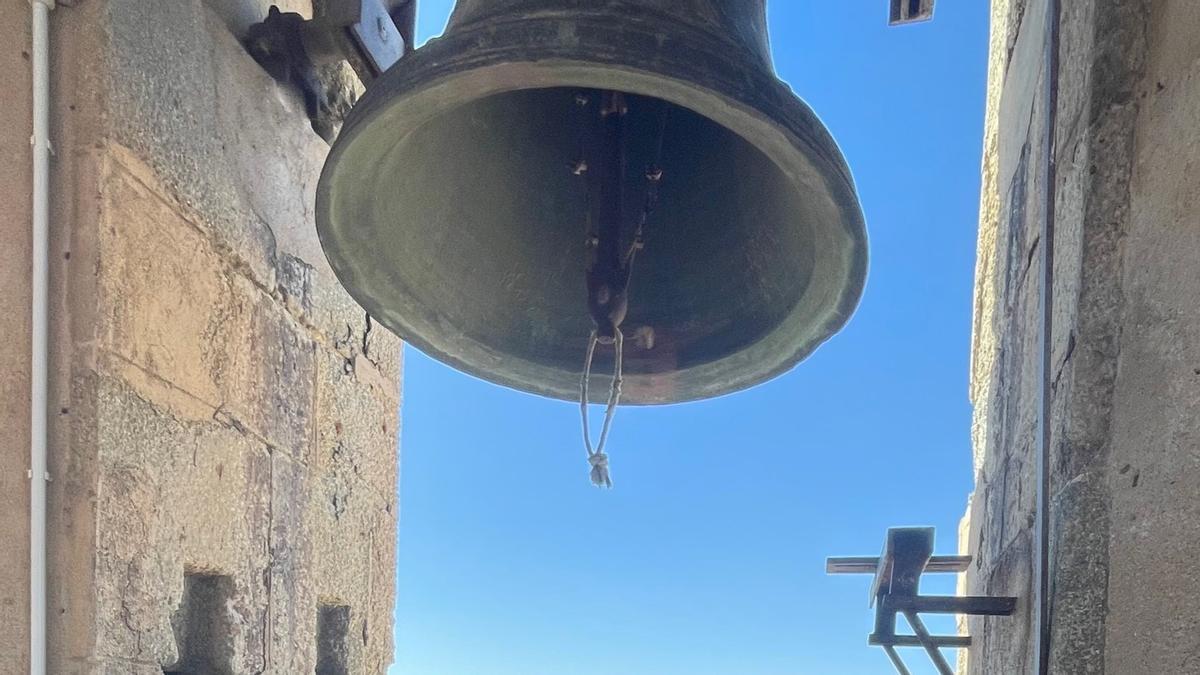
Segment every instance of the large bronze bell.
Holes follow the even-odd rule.
[[[320,178],[316,216],[321,242],[340,280],[375,319],[427,354],[468,373],[518,390],[578,401],[583,358],[595,326],[589,310],[589,247],[597,246],[595,216],[621,221],[620,249],[636,247],[638,216],[649,212],[624,315],[624,404],[663,404],[707,398],[746,388],[788,371],[844,325],[861,296],[867,265],[866,230],[850,172],[825,126],[773,73],[766,30],[766,0],[459,0],[445,34],[406,57],[374,83],[347,120]],[[613,349],[596,351],[597,382],[606,382],[613,369]],[[615,92],[620,103],[620,135],[613,137],[603,126]],[[655,209],[643,208],[657,171]],[[606,398],[605,386],[596,386],[593,400]],[[617,137],[619,155],[603,145]]]

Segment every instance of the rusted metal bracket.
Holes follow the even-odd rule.
[[[940,651],[942,647],[963,648],[971,645],[970,636],[931,636],[920,617],[922,613],[992,616],[1010,616],[1015,612],[1017,597],[984,597],[924,596],[919,594],[920,578],[925,573],[960,573],[967,569],[971,561],[970,556],[933,556],[934,528],[891,528],[888,533],[882,555],[878,557],[842,557],[827,559],[827,574],[874,574],[870,602],[876,610],[875,630],[868,640],[870,645],[882,647],[900,675],[911,675],[897,651],[896,647],[923,647],[941,675],[954,675],[954,671]],[[915,635],[896,635],[896,626],[898,614],[903,614]]]
[[[344,116],[354,104],[356,95],[337,79],[336,68],[341,61],[348,63],[363,85],[368,85],[412,49],[415,29],[416,0],[327,0],[316,4],[314,18],[308,20],[298,13],[281,11],[272,5],[264,22],[251,26],[246,41],[248,51],[276,80],[296,86],[303,94],[307,111],[315,129],[328,140],[332,139]]]

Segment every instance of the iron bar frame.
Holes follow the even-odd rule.
[[[869,645],[881,647],[900,675],[911,675],[896,647],[922,647],[941,675],[955,675],[942,652],[941,648],[966,648],[972,643],[969,636],[935,636],[930,634],[920,617],[921,613],[985,616],[1010,616],[1016,611],[1017,597],[957,596],[920,596],[919,587],[922,575],[928,573],[960,573],[967,569],[971,561],[970,556],[933,556],[934,528],[892,528],[888,532],[882,555],[875,557],[850,557],[828,558],[826,568],[828,574],[874,574],[871,590],[871,604],[876,610],[875,630],[868,638]],[[896,617],[903,614],[915,635],[900,635],[896,633]]]

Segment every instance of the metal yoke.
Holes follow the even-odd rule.
[[[415,28],[416,0],[326,0],[312,20],[294,12],[283,12],[273,4],[263,22],[250,26],[246,41],[248,51],[276,80],[297,86],[304,98],[307,112],[316,131],[330,142],[335,137],[344,117],[356,102],[352,93],[339,88],[322,68],[340,61],[348,62],[362,83],[366,86],[412,50]]]

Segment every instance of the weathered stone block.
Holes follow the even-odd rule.
[[[183,422],[138,397],[136,392],[113,378],[100,380],[97,410],[97,448],[101,466],[97,491],[97,545],[95,598],[99,620],[96,657],[152,662],[166,666],[179,658],[170,618],[181,600],[184,574],[195,569],[230,575],[239,589],[230,611],[236,613],[234,644],[238,672],[253,672],[263,669],[263,653],[251,646],[262,643],[266,604],[261,571],[266,566],[267,553],[258,542],[266,541],[270,515],[269,460],[265,446],[233,429],[214,423]]]
[[[366,490],[371,494],[358,496],[377,504],[394,502],[399,460],[397,412],[399,404],[396,396],[398,384],[379,377],[369,363],[363,367],[361,354],[350,362],[338,353],[322,349],[319,354],[318,403],[319,416],[315,444],[308,462],[322,479],[321,483],[330,513],[337,519],[358,490]],[[384,447],[391,448],[392,452],[379,452]]]
[[[106,17],[110,32],[107,67],[109,118],[114,139],[145,159],[166,186],[214,232],[224,252],[247,268],[258,283],[268,288],[273,286],[275,242],[269,225],[244,205],[241,188],[223,160],[226,131],[220,124],[217,111],[219,92],[214,61],[222,51],[214,49],[210,24],[227,34],[225,27],[197,0],[150,4],[139,0],[108,0]]]
[[[1032,533],[1028,529],[1021,532],[1012,544],[1001,553],[990,568],[981,573],[982,585],[975,590],[983,594],[1018,597],[1018,607],[1013,617],[981,617],[972,622],[972,635],[977,637],[978,648],[973,648],[974,655],[971,660],[972,671],[984,675],[999,673],[1032,673],[1034,642],[1031,634],[1032,590]]]
[[[225,423],[244,426],[270,443],[289,452],[300,453],[310,437],[315,370],[315,344],[300,325],[270,297],[228,266],[204,232],[177,212],[181,209],[145,183],[153,178],[141,172],[135,161],[114,149],[114,159],[107,162],[101,229],[100,306],[104,308],[99,345],[133,366],[206,404]]]
[[[269,542],[270,563],[266,571],[270,595],[270,630],[269,641],[272,667],[278,672],[311,672],[315,667],[316,621],[316,565],[313,538],[320,533],[311,526],[312,514],[308,511],[312,482],[305,468],[282,455],[272,456],[270,488],[272,512],[271,535]]]
[[[376,328],[340,288],[326,265],[312,226],[312,194],[326,147],[313,133],[294,93],[269,79],[239,45],[235,27],[267,4],[258,0],[97,1],[62,5],[55,13],[56,194],[53,283],[55,344],[52,396],[63,411],[52,419],[50,657],[55,674],[159,673],[182,656],[173,621],[190,573],[230,579],[233,672],[310,673],[314,666],[316,608],[322,598],[344,598],[354,610],[356,672],[383,672],[390,657],[399,357],[399,341]],[[338,408],[352,452],[340,461],[314,465],[319,422],[334,423],[318,406],[361,406],[359,417]],[[0,631],[0,672],[26,660],[26,635],[17,629]],[[26,591],[0,573],[0,629],[11,613],[24,625],[26,610],[5,601]],[[352,492],[340,520],[326,506],[329,485]],[[318,368],[327,390],[318,402]]]
[[[0,446],[0,464],[8,468],[0,473],[0,530],[4,543],[0,548],[0,673],[27,672],[28,616],[28,521],[29,481],[24,470],[29,464],[30,417],[28,406],[21,403],[29,400],[30,368],[30,310],[31,247],[29,186],[32,174],[27,158],[32,125],[30,106],[6,105],[6,122],[0,128],[0,157],[9,158],[0,164],[0,204],[4,204],[4,218],[0,220],[0,240],[5,258],[0,270],[0,316],[6,317],[0,328],[0,399],[6,403],[0,411],[0,428],[4,429],[7,442]],[[0,2],[0,43],[7,45],[0,53],[0,90],[7,92],[30,92],[32,74],[19,46],[29,39],[27,4]]]

